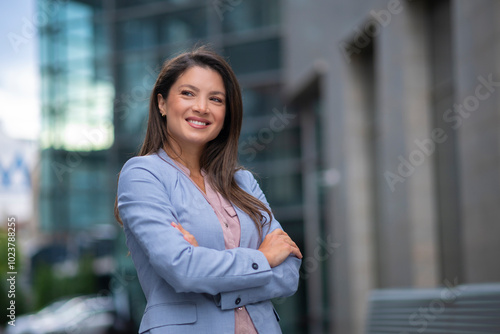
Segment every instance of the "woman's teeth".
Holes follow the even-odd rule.
[[[206,123],[198,121],[192,120],[188,120],[188,122],[198,125],[208,125],[208,123]]]

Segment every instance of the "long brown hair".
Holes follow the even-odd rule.
[[[227,199],[251,217],[255,224],[260,234],[262,234],[262,226],[270,222],[272,218],[272,213],[263,202],[241,189],[235,181],[234,175],[237,170],[242,169],[238,164],[238,141],[242,125],[243,111],[242,99],[239,84],[233,71],[227,62],[219,55],[203,46],[182,54],[164,63],[155,84],[150,97],[149,116],[145,138],[138,155],[142,156],[155,153],[161,148],[170,147],[170,137],[167,131],[166,118],[161,117],[157,97],[159,93],[166,99],[172,86],[183,72],[194,66],[198,66],[215,70],[222,78],[226,92],[226,110],[223,128],[215,139],[207,143],[200,159],[200,167],[206,171],[211,186]],[[124,224],[120,218],[116,198],[114,209],[114,214],[119,223]]]

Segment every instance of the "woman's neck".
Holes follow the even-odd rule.
[[[179,162],[187,168],[189,169],[191,177],[201,177],[200,159],[202,151],[202,149],[196,149],[185,147],[181,147],[175,144],[171,145],[165,145],[164,149],[169,156],[176,161]]]

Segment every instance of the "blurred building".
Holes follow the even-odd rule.
[[[318,209],[304,215],[305,229],[312,241],[318,235],[331,235],[340,243],[322,276],[306,282],[310,313],[319,317],[322,303],[326,302],[329,333],[364,333],[367,296],[373,288],[450,286],[459,283],[500,282],[500,268],[497,257],[500,252],[500,87],[500,2],[492,0],[467,1],[461,0],[445,0],[435,1],[382,0],[378,1],[283,1],[284,40],[284,88],[290,100],[298,108],[303,129],[302,145],[311,149],[302,152],[318,159],[309,161],[311,179],[325,180],[323,173],[334,170],[339,174],[339,182],[333,186],[319,184],[316,191],[325,195]],[[315,152],[310,133],[320,133],[319,146]],[[325,231],[314,227],[318,225],[318,212],[325,217]],[[319,113],[314,110],[319,101]]]
[[[40,35],[43,122],[40,221],[44,231],[72,236],[83,231],[97,231],[104,226],[117,226],[112,213],[118,172],[125,161],[137,153],[145,132],[149,93],[164,60],[199,43],[208,43],[228,58],[242,85],[245,113],[243,132],[240,141],[240,163],[261,175],[260,182],[277,218],[305,253],[299,290],[294,297],[275,301],[284,333],[363,333],[367,300],[371,289],[387,287],[431,287],[447,284],[500,281],[500,270],[494,259],[498,253],[500,180],[499,56],[500,31],[498,27],[499,4],[493,0],[463,1],[439,0],[322,1],[136,0],[38,0],[41,18]],[[145,304],[120,232],[108,288],[121,297],[135,321],[139,321]]]

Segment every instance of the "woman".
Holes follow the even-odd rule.
[[[139,329],[139,333],[264,333],[281,333],[276,313],[269,299],[291,296],[297,290],[301,253],[297,246],[284,231],[272,215],[265,197],[251,173],[237,167],[237,146],[242,120],[242,104],[240,88],[232,70],[222,57],[204,48],[200,48],[166,62],[159,75],[150,98],[149,118],[145,140],[138,156],[127,161],[120,174],[115,215],[123,225],[127,243],[147,300],[147,306]]]

